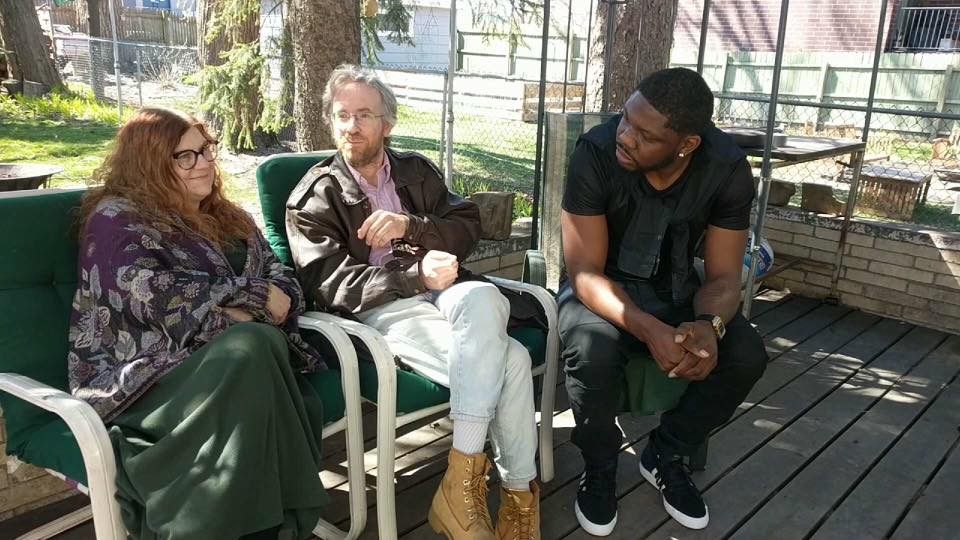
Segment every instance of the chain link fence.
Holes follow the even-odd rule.
[[[955,211],[960,211],[957,201],[960,193],[960,117],[951,112],[940,113],[903,109],[880,108],[873,111],[861,172],[855,214],[863,217],[915,223],[943,229],[960,230]],[[842,156],[775,168],[772,179],[786,183],[776,187],[783,203],[792,188],[789,204],[827,213],[841,213],[849,195],[852,170],[851,156]],[[834,103],[809,103],[787,102],[777,106],[776,129],[785,135],[862,140],[865,107]],[[763,129],[769,105],[765,97],[721,95],[717,99],[715,120],[719,126],[742,126]]]
[[[64,81],[73,88],[88,91],[100,100],[116,102],[121,99],[124,104],[137,107],[150,106],[161,106],[193,111],[197,109],[197,88],[188,78],[200,69],[197,48],[126,42],[117,42],[117,57],[115,59],[113,41],[81,35],[56,35],[54,39],[55,55],[58,68]]]

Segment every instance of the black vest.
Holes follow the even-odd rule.
[[[602,149],[605,155],[612,156],[611,181],[622,185],[626,194],[633,200],[635,210],[631,217],[617,255],[617,267],[619,271],[635,279],[648,280],[656,275],[662,263],[660,259],[665,238],[670,238],[670,251],[671,291],[674,304],[679,305],[690,301],[700,284],[692,268],[692,263],[705,231],[712,204],[719,190],[727,184],[737,166],[746,156],[730,137],[712,125],[701,135],[702,141],[680,179],[676,191],[663,195],[657,195],[641,173],[625,170],[616,162],[615,151],[616,129],[622,115],[618,115],[581,136],[581,140],[589,142]]]

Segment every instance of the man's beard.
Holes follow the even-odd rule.
[[[659,162],[653,165],[644,167],[638,165],[637,171],[641,173],[646,173],[658,171],[665,169],[670,166],[674,164],[678,158],[677,158],[676,154],[671,153]]]
[[[349,154],[345,152],[346,142],[341,145],[341,152],[347,161],[353,168],[357,169],[375,164],[380,157],[384,146],[382,142],[375,146],[369,145],[362,149],[355,146],[351,147]]]

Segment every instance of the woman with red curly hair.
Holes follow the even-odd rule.
[[[322,403],[310,385],[309,373],[326,369],[321,357],[297,332],[296,318],[304,309],[303,294],[291,271],[279,262],[249,215],[224,197],[221,176],[216,166],[217,142],[196,118],[166,109],[142,109],[119,130],[114,148],[94,177],[103,184],[87,193],[82,207],[78,289],[74,298],[70,331],[69,376],[72,393],[90,403],[106,422],[118,461],[117,488],[125,525],[133,538],[153,539],[308,538],[327,498],[319,479]]]

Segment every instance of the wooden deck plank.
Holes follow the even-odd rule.
[[[821,301],[803,297],[789,297],[787,300],[777,305],[772,309],[755,318],[751,318],[751,322],[755,325],[759,333],[764,337],[779,328],[788,324],[821,305]]]
[[[840,436],[765,504],[732,536],[736,539],[765,538],[775,537],[779,539],[804,538],[811,532],[830,510],[883,455],[899,437],[925,410],[945,386],[944,382],[954,377],[960,367],[960,339],[954,335],[923,360],[921,364],[900,380],[873,406]]]
[[[882,459],[842,501],[811,538],[815,540],[847,540],[851,538],[878,539],[887,537],[897,523],[903,512],[899,510],[908,506],[949,450],[957,444],[958,436],[956,430],[960,422],[960,385],[955,380],[935,401]]]
[[[426,515],[433,493],[445,468],[441,466],[431,470],[433,478],[418,474],[422,481],[407,491],[397,490],[398,499],[410,500],[405,513],[397,516],[398,530],[405,533],[404,538],[432,537],[433,533],[426,524]],[[769,327],[778,327],[794,321],[799,317],[808,320],[806,336],[798,335],[797,339],[808,337],[848,312],[848,308],[829,307],[829,311],[812,315],[808,313],[820,305],[817,301],[806,299],[793,305],[793,297],[783,300],[774,295],[774,306],[753,318],[753,322],[763,322],[769,318],[775,318]],[[562,429],[562,433],[555,433],[555,462],[556,472],[554,481],[543,486],[542,498],[549,497],[556,489],[571,489],[568,484],[574,482],[572,489],[576,489],[575,480],[583,470],[579,452],[569,441],[570,428]],[[624,449],[646,436],[657,424],[656,418],[625,415],[618,420],[626,436]],[[555,426],[573,426],[572,412],[565,405],[561,410],[558,400],[558,413],[555,417]],[[490,504],[495,510],[498,502],[498,485],[495,473],[491,486]],[[561,374],[558,399],[567,397]],[[368,528],[363,538],[375,538],[371,533],[372,523]],[[550,538],[548,531],[544,528],[543,537]],[[541,522],[545,524],[550,521],[546,515]],[[367,519],[376,520],[372,515]]]
[[[764,313],[787,301],[791,295],[787,291],[766,290],[754,298],[751,310],[751,320],[757,318]]]
[[[751,515],[755,508],[779,488],[808,461],[852,423],[860,412],[869,408],[905,374],[915,366],[946,337],[937,331],[917,328],[887,350],[871,363],[856,371],[842,365],[834,365],[832,376],[844,379],[841,384],[833,388],[825,398],[813,401],[813,406],[794,421],[786,423],[778,422],[779,413],[770,414],[762,420],[769,422],[776,434],[729,473],[707,488],[705,497],[712,509],[709,528],[699,531],[689,531],[674,521],[668,521],[651,533],[656,537],[682,535],[686,538],[714,538],[726,536],[735,530],[741,520]],[[766,431],[762,425],[747,426],[740,424],[740,429],[752,427],[754,431]],[[749,437],[744,432],[740,437]]]
[[[960,487],[960,453],[957,449],[956,432],[952,429],[950,435],[955,440],[950,452],[942,466],[922,492],[904,519],[894,532],[891,538],[897,540],[956,538],[960,535],[960,513],[956,509]]]
[[[841,347],[875,322],[876,318],[858,313],[845,324],[838,323],[836,319],[845,319],[849,310],[825,305],[823,310],[816,313],[809,312],[783,329],[786,335],[797,342],[814,341],[821,337],[825,339],[811,346],[811,351],[826,348],[833,350]],[[545,488],[542,498],[542,534],[544,538],[559,538],[578,528],[572,513],[572,504],[577,488],[577,480],[582,471],[582,462],[577,448],[570,444],[568,450],[570,458],[564,465],[563,475],[558,468],[557,479]],[[633,435],[621,424],[627,436],[627,443],[621,453],[618,471],[618,493],[625,493],[643,481],[636,470],[636,457],[632,455],[632,446],[641,448],[647,434],[656,424],[656,420],[651,420],[650,424],[639,436]],[[429,538],[429,532],[425,526],[410,538]],[[557,489],[552,486],[562,481],[563,485]],[[767,338],[768,343],[777,337],[771,336]],[[889,333],[891,329],[886,329],[883,333]]]
[[[901,337],[893,331],[901,326],[884,321],[857,336],[812,368],[807,370],[723,428],[711,438],[711,448],[706,471],[694,474],[694,480],[701,489],[708,488],[741,461],[763,446],[786,426],[798,419],[815,403],[822,399],[853,375],[855,367],[847,367],[843,364],[865,365],[877,358]],[[670,520],[661,505],[659,493],[640,479],[639,487],[620,500],[620,508],[642,509],[632,521],[623,523],[613,535],[617,538],[641,538]],[[577,531],[570,538],[589,538],[583,531]],[[707,505],[712,505],[712,499],[708,494]],[[777,366],[775,361],[768,370]]]

